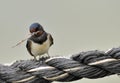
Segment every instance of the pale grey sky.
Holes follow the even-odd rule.
[[[120,37],[119,39],[120,31],[120,0],[18,0],[0,0],[0,36],[1,40],[0,47],[1,50],[0,55],[1,55],[0,59],[0,63],[9,63],[15,60],[28,59],[33,58],[28,53],[25,47],[26,42],[15,48],[10,48],[18,42],[26,37],[29,33],[28,29],[31,23],[38,22],[42,25],[43,25],[46,31],[52,34],[55,42],[54,46],[51,47],[50,51],[50,55],[67,55],[81,52],[82,51],[92,50],[96,49],[105,51],[110,48],[120,46]],[[100,79],[83,79],[79,81],[73,82],[71,83],[99,83],[103,82],[108,83],[119,83],[120,79],[119,77],[115,76],[111,76]]]

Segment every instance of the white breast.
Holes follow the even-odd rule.
[[[48,38],[42,45],[32,42],[31,47],[31,51],[34,56],[41,55],[48,52],[50,45],[49,35],[46,37]]]

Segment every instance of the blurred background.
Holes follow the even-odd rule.
[[[61,56],[65,56],[81,52],[81,51],[96,50],[100,50],[105,51],[109,49],[109,48],[118,47],[120,46],[120,41],[119,37],[120,33],[120,0],[0,0],[0,50],[1,48],[0,55],[0,63],[2,64],[6,63],[10,63],[16,60],[24,60],[34,58],[30,56],[25,47],[26,41],[20,45],[14,48],[10,48],[14,45],[23,39],[27,37],[28,37],[29,31],[29,27],[32,23],[37,22],[39,22],[44,28],[47,32],[51,33],[54,39],[54,44],[50,49],[50,55],[54,56],[57,55]],[[102,83],[100,82],[109,83],[119,83],[120,79],[117,75],[113,75],[113,76],[106,77],[99,79],[82,79],[78,81],[70,82],[73,83]],[[58,82],[53,82],[56,83],[60,83]]]

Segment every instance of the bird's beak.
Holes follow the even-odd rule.
[[[31,35],[35,35],[36,33],[37,32],[33,32],[32,34],[31,32]]]
[[[31,35],[40,35],[44,32],[40,31],[35,32],[31,33]]]
[[[36,34],[40,31],[35,32],[31,33],[31,35],[38,35]]]

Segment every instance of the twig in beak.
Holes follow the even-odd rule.
[[[28,37],[24,39],[17,43],[16,45],[12,46],[12,48],[13,48],[21,44],[28,39]],[[27,34],[30,35],[32,34]]]
[[[13,48],[21,44],[25,41],[28,40],[26,39],[28,38],[24,39],[17,43],[16,45],[12,46],[12,48]]]

